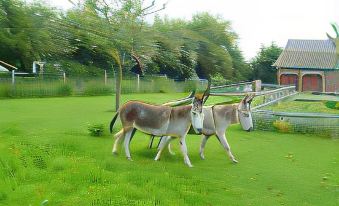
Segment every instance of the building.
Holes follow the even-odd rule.
[[[4,67],[0,65],[0,72],[9,72],[9,70]]]
[[[339,49],[339,45],[336,46],[336,39],[320,40],[305,40],[289,39],[285,48],[277,60],[273,65],[277,68],[277,78],[279,85],[295,85],[298,91],[309,91],[332,92],[339,92]]]
[[[16,67],[5,62],[0,60],[0,72],[8,72],[13,70],[17,70],[17,69]]]

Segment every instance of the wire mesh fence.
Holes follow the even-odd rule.
[[[295,132],[307,134],[314,134],[322,136],[327,136],[335,138],[339,138],[339,115],[329,114],[305,113],[297,113],[279,112],[275,112],[267,110],[256,110],[252,111],[253,123],[255,129],[271,131],[285,132],[287,133],[291,132]]]
[[[0,75],[0,97],[5,98],[30,97],[66,96],[97,95],[106,95],[113,94],[116,90],[116,81],[114,73],[105,72],[101,75],[74,76],[63,73],[45,73],[42,75],[20,74],[21,73],[16,74],[14,80],[9,73]],[[188,92],[194,89],[203,90],[206,88],[207,82],[203,80],[196,80],[176,81],[165,76],[138,76],[134,74],[124,74],[121,84],[122,89],[122,93],[155,93],[184,92]]]
[[[300,108],[295,106],[291,107],[297,112],[279,112],[268,110],[260,109],[266,106],[275,104],[282,101],[282,100],[293,96],[297,94],[294,86],[284,86],[268,84],[261,84],[261,91],[248,91],[244,92],[244,90],[250,90],[251,84],[253,87],[253,82],[244,82],[240,83],[213,87],[211,89],[212,94],[216,96],[243,95],[246,93],[251,93],[256,95],[251,105],[252,106],[251,110],[254,127],[257,130],[263,130],[283,132],[294,133],[314,134],[324,136],[328,136],[336,138],[339,138],[339,114],[315,113],[309,112],[311,113],[300,112]]]

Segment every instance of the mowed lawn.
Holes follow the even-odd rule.
[[[232,125],[226,133],[234,155],[239,161],[238,165],[231,163],[216,138],[211,138],[206,147],[206,160],[200,160],[198,152],[201,137],[190,134],[187,138],[189,154],[194,168],[189,168],[184,165],[177,140],[172,142],[176,156],[171,156],[167,151],[163,155],[161,161],[157,162],[153,160],[156,154],[156,149],[147,149],[149,136],[137,132],[131,144],[132,162],[126,160],[123,149],[118,157],[111,154],[113,139],[108,130],[108,126],[114,114],[114,97],[79,97],[0,100],[0,205],[40,205],[43,201],[45,205],[88,205],[92,206],[101,205],[270,205],[339,205],[339,140],[314,136],[257,131],[251,132],[242,131],[239,125]],[[187,94],[131,94],[123,96],[123,101],[134,99],[160,103],[171,99],[182,98]],[[89,124],[104,123],[107,130],[103,137],[93,137],[88,134],[87,126]],[[115,132],[121,127],[117,124]]]

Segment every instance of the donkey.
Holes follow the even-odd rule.
[[[225,105],[219,105],[209,106],[203,107],[204,120],[202,132],[203,136],[200,148],[200,157],[205,160],[204,152],[205,146],[210,136],[215,135],[226,151],[229,157],[234,163],[238,162],[233,155],[231,151],[230,145],[229,145],[225,135],[225,132],[229,125],[234,123],[238,123],[238,118],[241,125],[244,130],[249,131],[253,129],[252,117],[250,111],[250,107],[251,101],[255,97],[250,95],[246,95],[239,104]],[[175,154],[171,150],[170,145],[170,141],[173,139],[169,136],[161,137],[158,147],[158,153],[154,160],[159,160],[162,152],[166,145],[168,145],[168,149],[171,155]],[[151,140],[153,142],[154,135]]]
[[[201,134],[203,126],[204,115],[202,111],[203,104],[206,100],[208,96],[206,92],[202,95],[196,95],[192,100],[192,105],[179,106],[174,108],[169,106],[162,106],[153,105],[137,101],[130,101],[124,104],[119,110],[110,123],[110,131],[111,131],[119,114],[123,127],[119,132],[115,134],[116,139],[112,150],[113,154],[117,154],[117,147],[119,142],[124,138],[124,146],[127,159],[132,160],[130,155],[129,146],[131,138],[137,129],[145,133],[157,136],[170,136],[180,138],[180,147],[183,154],[185,164],[191,167],[193,167],[187,154],[186,137],[187,133],[192,125],[195,132]]]

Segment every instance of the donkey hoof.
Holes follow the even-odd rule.
[[[203,160],[205,160],[205,156],[202,154],[200,154],[200,158]]]
[[[236,164],[237,163],[239,162],[235,159],[233,159],[232,162]]]
[[[117,156],[118,154],[118,152],[117,151],[113,151],[112,154],[113,156]]]
[[[155,158],[154,161],[159,161],[161,159],[159,158]]]
[[[187,164],[187,166],[190,168],[195,167],[191,164]]]
[[[127,160],[132,161],[134,160],[130,157],[127,157]]]

